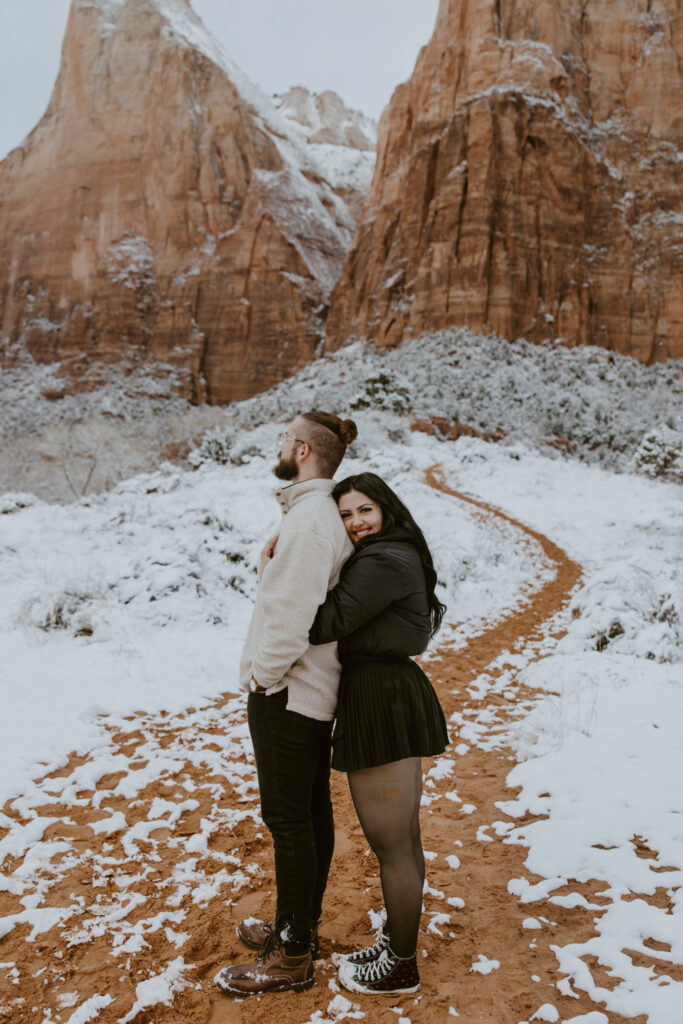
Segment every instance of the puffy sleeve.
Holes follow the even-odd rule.
[[[384,552],[369,552],[363,556],[353,559],[344,572],[342,579],[328,594],[323,604],[319,607],[309,634],[311,644],[320,645],[344,638],[378,615],[401,595],[402,579],[401,567],[397,560]]]

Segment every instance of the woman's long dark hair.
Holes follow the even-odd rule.
[[[435,592],[437,577],[430,551],[424,535],[407,508],[396,494],[380,476],[370,472],[347,477],[335,485],[332,495],[337,503],[342,496],[352,491],[362,492],[382,509],[382,527],[377,537],[399,527],[407,532],[418,550],[424,570],[427,584],[427,595],[430,612],[430,635],[434,636],[440,627],[446,608],[437,598]]]

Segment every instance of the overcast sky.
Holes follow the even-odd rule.
[[[419,49],[431,37],[439,0],[192,0],[192,5],[242,70],[268,93],[286,91],[291,85],[305,85],[317,92],[330,88],[339,93],[347,104],[378,118],[396,85],[410,77]],[[0,159],[29,133],[45,110],[58,69],[61,44],[71,0],[0,0]]]

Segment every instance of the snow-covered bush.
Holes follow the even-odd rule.
[[[378,372],[368,377],[364,380],[361,392],[350,402],[349,407],[353,412],[364,409],[390,411],[396,413],[407,413],[411,411],[413,404],[409,382],[400,375],[387,372]]]
[[[13,492],[8,492],[0,496],[0,515],[5,514],[11,514],[22,509],[28,508],[40,503],[38,499],[35,495],[29,493]]]
[[[27,354],[18,366],[0,369],[0,437],[7,439],[22,434],[36,434],[49,425],[81,423],[94,417],[103,417],[112,420],[143,423],[159,413],[178,412],[189,409],[189,403],[177,397],[175,390],[183,377],[183,372],[164,364],[152,364],[138,368],[95,364],[79,380],[82,391],[71,393],[71,380],[59,374],[60,364],[37,364]]]
[[[647,432],[644,436],[634,456],[634,466],[636,470],[654,478],[659,478],[674,482],[683,483],[683,431],[673,429],[667,425],[663,425]]]
[[[75,636],[92,636],[96,628],[96,616],[93,609],[107,598],[100,585],[93,580],[86,584],[67,586],[65,589],[53,592],[45,591],[26,602],[19,612],[19,622],[23,625],[28,625],[46,632],[64,630]]]
[[[215,463],[221,465],[225,465],[232,462],[231,453],[235,443],[235,430],[230,427],[218,427],[204,435],[199,445],[188,454],[187,461],[192,467],[196,468],[207,463]]]
[[[358,427],[358,437],[348,449],[338,475],[345,475],[348,469],[349,474],[360,471],[360,467],[347,468],[351,465],[350,460],[361,460],[365,462],[382,454],[392,445],[408,445],[410,437],[410,420],[406,417],[393,412],[361,409],[352,411],[351,415]]]
[[[682,479],[679,437],[671,433],[681,406],[680,360],[648,367],[633,359],[589,345],[570,350],[558,343],[532,345],[521,339],[514,342],[460,328],[426,335],[380,352],[360,341],[313,361],[294,376],[256,397],[224,408],[191,405],[174,396],[179,371],[166,366],[92,368],[87,391],[71,395],[68,381],[58,375],[59,366],[38,366],[28,356],[20,366],[0,372],[0,492],[33,490],[46,499],[62,501],[112,487],[122,478],[156,467],[165,457],[178,458],[207,430],[212,431],[189,457],[189,465],[247,459],[258,453],[258,441],[241,433],[268,423],[285,422],[308,408],[326,409],[347,416],[368,412],[422,419],[440,418],[461,423],[561,459],[569,454],[612,469],[633,470],[673,480]]]
[[[268,459],[271,464],[275,464],[280,446],[279,437],[284,431],[284,424],[268,423],[256,428],[239,430],[233,427],[225,429],[226,445],[230,445],[229,460],[230,464],[236,466],[242,466],[256,459]],[[221,433],[219,429],[217,436]]]
[[[193,488],[186,473],[167,465],[162,472],[139,476],[121,484],[107,496],[92,496],[74,505],[73,517],[82,525],[71,534],[62,522],[60,538],[61,546],[30,573],[31,555],[23,550],[4,551],[6,576],[30,577],[30,585],[25,585],[13,619],[16,625],[49,633],[62,630],[66,635],[91,637],[96,641],[125,635],[133,624],[160,627],[181,623],[188,628],[199,624],[226,625],[233,611],[235,595],[253,601],[257,582],[251,538],[234,525],[234,510],[222,503],[211,503],[205,481]],[[194,493],[203,489],[204,498],[195,500]],[[107,536],[107,545],[101,545],[100,534]]]
[[[576,593],[570,605],[572,619],[567,636],[560,644],[561,648],[576,650],[577,640],[581,650],[608,651],[612,654],[632,655],[660,662],[675,662],[680,660],[683,640],[680,606],[680,595],[659,587],[655,577],[642,568],[622,563],[616,569],[608,568],[594,574],[590,582]]]
[[[466,328],[454,328],[405,341],[395,349],[378,351],[360,341],[307,365],[298,374],[256,397],[230,406],[231,412],[245,427],[276,419],[286,419],[307,408],[325,408],[345,416],[359,409],[389,409],[421,419],[436,417],[457,420],[486,433],[502,432],[535,447],[549,441],[557,446],[547,453],[574,452],[582,459],[616,469],[632,469],[633,456],[645,432],[677,416],[683,390],[679,360],[647,367],[635,360],[591,345],[570,349],[552,342],[535,346],[521,339],[512,343],[494,336],[483,337]]]
[[[57,376],[55,367],[37,366],[28,361],[18,368],[0,371],[0,491],[31,492],[48,501],[70,502],[85,495],[113,489],[120,481],[157,468],[166,458],[179,459],[198,438],[227,417],[222,409],[211,406],[194,406],[172,395],[171,385],[176,379],[168,374],[158,379],[138,373],[126,374],[118,367],[102,370],[105,381],[86,393],[70,395],[65,389],[69,382]]]

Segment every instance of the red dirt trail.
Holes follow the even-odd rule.
[[[136,1024],[232,1024],[265,1021],[293,1024],[337,1018],[326,1010],[337,992],[331,954],[369,943],[369,909],[382,906],[377,864],[368,852],[350,800],[345,776],[333,773],[337,842],[324,911],[317,986],[299,995],[288,993],[236,1001],[217,993],[211,980],[219,967],[246,957],[235,935],[235,923],[245,915],[271,917],[274,905],[272,852],[262,825],[248,817],[212,835],[196,866],[210,877],[225,866],[209,853],[239,851],[241,861],[259,868],[236,893],[230,886],[199,906],[187,895],[176,908],[186,913],[176,930],[189,935],[180,947],[170,941],[163,927],[146,934],[143,948],[115,958],[107,933],[68,945],[65,936],[74,922],[58,924],[29,942],[30,926],[20,923],[0,941],[0,963],[19,969],[18,985],[7,971],[0,971],[0,1020],[4,1024],[65,1023],[90,996],[110,994],[114,1000],[91,1018],[99,1024],[114,1024],[128,1015],[136,1000],[136,984],[163,971],[180,955],[192,968],[186,976],[192,984],[176,994],[172,1005],[157,1004],[128,1019]],[[508,749],[470,749],[457,755],[458,727],[453,725],[448,756],[455,762],[452,774],[428,780],[422,818],[424,848],[430,854],[420,957],[422,987],[418,997],[365,997],[344,993],[371,1024],[396,1024],[400,1016],[416,1024],[450,1020],[455,1010],[461,1023],[515,1024],[528,1020],[546,1002],[557,1007],[560,1021],[600,1008],[584,994],[562,995],[556,986],[561,977],[551,945],[582,941],[594,934],[594,911],[561,908],[544,902],[522,905],[506,888],[512,877],[539,881],[524,866],[525,848],[505,843],[491,827],[493,822],[513,822],[494,804],[515,797],[505,781],[515,761]],[[128,877],[126,892],[146,899],[127,914],[130,923],[167,910],[169,879],[179,860],[178,837],[192,837],[212,811],[212,801],[222,808],[258,806],[254,792],[247,799],[213,769],[196,764],[196,758],[148,785],[132,799],[111,795],[118,778],[103,777],[94,789],[79,791],[82,807],[47,803],[37,814],[52,819],[43,839],[67,839],[79,855],[70,868],[67,854],[51,863],[61,869],[47,900],[51,907],[80,905],[87,917],[120,895],[120,881],[96,865],[97,855],[114,858]],[[427,481],[457,501],[475,506],[484,522],[494,527],[499,516],[538,542],[557,573],[518,609],[455,651],[444,649],[427,666],[448,718],[457,711],[467,720],[489,710],[494,730],[500,730],[520,715],[520,703],[531,697],[518,686],[477,699],[467,691],[482,672],[494,678],[502,669],[491,664],[504,652],[512,654],[547,639],[547,624],[565,605],[582,572],[554,543],[503,513],[449,489],[433,470]],[[107,812],[123,810],[129,827],[146,821],[154,798],[183,802],[191,785],[199,806],[184,813],[173,830],[160,830],[124,850],[121,833],[98,835],[90,826],[103,817],[95,791],[107,791]],[[139,730],[127,732],[110,731],[114,745],[135,763],[135,750],[150,738],[166,749],[185,737],[178,719],[141,715]],[[563,891],[579,891],[599,904],[600,879],[584,886],[572,880]],[[17,895],[0,890],[0,915],[22,911]],[[481,954],[501,965],[486,975],[469,970]],[[611,989],[616,981],[595,962],[589,964],[597,983]],[[205,751],[221,750],[215,741],[220,725],[200,737]],[[550,920],[537,931],[521,927],[525,918],[544,916]],[[75,756],[54,776],[67,775],[89,759]],[[6,877],[21,867],[22,858],[7,858],[1,868]],[[9,802],[3,812],[12,820],[22,821],[20,812]],[[214,704],[218,712],[235,699],[227,696]],[[461,863],[455,870],[445,859],[455,854]],[[611,1024],[625,1020],[620,1015],[606,1013]],[[630,1021],[645,1024],[645,1016]]]

